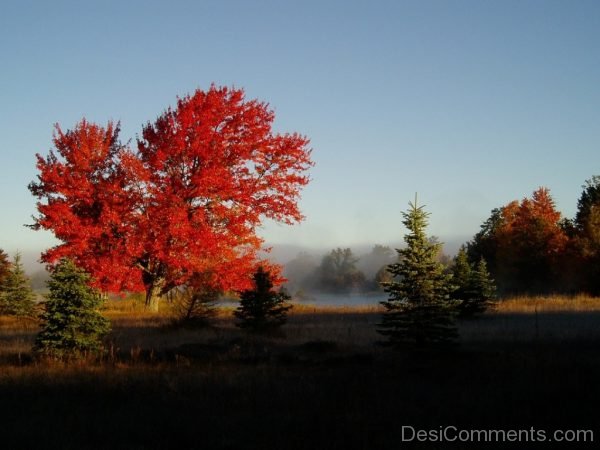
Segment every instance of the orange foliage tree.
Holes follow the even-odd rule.
[[[274,113],[266,103],[245,99],[243,90],[212,86],[208,91],[197,90],[194,94],[178,99],[176,108],[169,108],[153,122],[145,124],[135,152],[118,141],[119,126],[109,123],[105,128],[82,120],[72,131],[63,132],[58,125],[54,136],[55,149],[45,158],[38,155],[38,181],[30,184],[30,190],[38,199],[38,215],[32,227],[51,230],[62,243],[42,254],[42,260],[51,263],[69,256],[93,276],[96,286],[106,291],[145,290],[147,306],[156,309],[158,297],[175,287],[198,279],[198,274],[208,274],[214,289],[224,290],[249,288],[263,242],[256,232],[264,217],[291,225],[303,219],[298,206],[301,189],[309,180],[306,172],[312,165],[308,139],[296,133],[278,134],[272,131]]]
[[[11,265],[8,255],[3,251],[5,250],[0,249],[0,289],[2,288],[4,281],[7,277],[10,271]]]
[[[548,292],[556,289],[560,274],[560,261],[568,242],[568,238],[561,224],[561,214],[556,209],[548,188],[540,187],[532,196],[521,201],[513,201],[498,210],[494,210],[492,216],[484,225],[481,231],[469,245],[469,256],[473,259],[483,256],[490,264],[490,268],[502,292]]]

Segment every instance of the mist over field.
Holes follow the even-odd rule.
[[[387,242],[359,243],[353,243],[334,245],[330,247],[320,246],[306,246],[283,243],[277,243],[270,245],[267,241],[266,246],[271,246],[271,250],[268,254],[268,257],[273,259],[277,263],[285,265],[301,253],[306,253],[319,259],[334,248],[339,247],[345,248],[350,247],[357,256],[364,255],[370,252],[374,245],[382,245],[390,247],[392,249],[401,248],[406,245],[402,240],[402,236],[403,230],[398,217],[398,231],[399,237],[397,241]],[[450,256],[454,256],[460,247],[462,245],[469,240],[471,236],[466,235],[462,238],[459,237],[446,239],[440,238],[444,245],[443,252]],[[473,230],[473,235],[474,233],[478,230]]]
[[[325,256],[336,248],[349,248],[356,259],[355,267],[364,274],[367,279],[372,279],[384,264],[392,263],[397,254],[396,249],[404,248],[406,244],[400,240],[392,243],[383,243],[344,245],[329,248],[323,247],[308,247],[290,244],[276,244],[271,247],[271,251],[265,256],[283,266],[283,274],[288,280],[287,286],[293,293],[298,289],[302,289],[302,281],[319,266]],[[443,243],[442,254],[449,259],[453,257],[461,246],[468,240],[460,240],[456,239]],[[372,254],[374,247],[383,247],[390,251],[390,258],[377,257]],[[318,292],[319,288],[313,288],[312,291]]]
[[[264,246],[272,248],[269,252],[263,255],[274,262],[283,266],[285,271],[286,266],[300,254],[308,255],[313,258],[315,262],[319,261],[333,248],[319,247],[310,247],[292,244],[275,244],[271,245],[267,242]],[[44,283],[37,281],[41,278],[46,278],[45,264],[40,262],[41,253],[46,249],[35,250],[16,250],[12,251],[7,247],[6,252],[12,256],[17,251],[21,254],[23,263],[25,270],[30,277],[34,278],[34,286],[38,288]],[[380,267],[374,267],[364,264],[364,258],[371,250],[375,244],[356,244],[354,245],[342,245],[341,247],[348,247],[352,249],[355,255],[361,258],[357,264],[360,269],[364,271],[366,275],[372,277],[374,273]],[[461,245],[465,243],[467,238],[463,240],[455,239],[444,242],[444,253],[449,256],[453,256]],[[392,249],[401,248],[405,245],[400,239],[398,242],[386,244],[380,243],[382,245],[387,245]]]

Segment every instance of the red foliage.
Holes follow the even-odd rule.
[[[145,126],[136,152],[117,143],[119,127],[109,123],[105,129],[82,120],[72,131],[63,133],[57,125],[54,142],[58,156],[53,152],[45,159],[38,155],[39,182],[30,184],[31,192],[40,199],[35,227],[52,230],[63,243],[43,254],[43,261],[51,262],[68,255],[93,275],[99,287],[107,291],[158,289],[163,293],[190,280],[194,274],[211,273],[222,290],[247,288],[257,264],[257,254],[264,242],[255,232],[264,217],[289,224],[302,220],[298,205],[300,190],[309,180],[305,173],[312,165],[307,139],[297,134],[276,134],[272,132],[273,113],[265,103],[245,100],[243,90],[212,87],[207,92],[199,90],[192,95],[179,99],[176,108],[166,110],[156,121]]]
[[[548,189],[542,187],[534,192],[531,199],[525,198],[520,202],[514,201],[501,208],[501,221],[496,233],[497,245],[496,266],[498,271],[497,276],[510,289],[517,291],[544,291],[552,288],[552,283],[556,280],[558,275],[559,261],[564,252],[569,239],[561,226],[561,214],[555,209],[555,205]]]
[[[561,214],[555,209],[555,205],[548,189],[541,187],[532,194],[532,199],[525,198],[520,202],[514,201],[502,208],[502,224],[498,232],[501,240],[507,240],[507,247],[514,249],[521,247],[529,249],[533,247],[542,250],[547,257],[560,254],[564,249],[568,239],[560,224]]]

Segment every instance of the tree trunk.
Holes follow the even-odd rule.
[[[159,306],[159,300],[162,295],[162,290],[166,281],[162,278],[157,278],[151,283],[146,286],[145,310],[153,312],[158,312]]]

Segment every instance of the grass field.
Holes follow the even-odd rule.
[[[377,344],[381,337],[375,331],[381,312],[377,307],[349,308],[298,306],[279,336],[251,337],[234,327],[230,308],[222,309],[213,327],[197,330],[172,327],[168,315],[146,314],[137,303],[125,300],[111,303],[106,313],[113,323],[106,356],[102,361],[66,364],[40,362],[31,358],[30,348],[37,331],[37,323],[0,317],[0,390],[2,449],[329,449],[474,448],[462,443],[402,442],[402,425],[431,430],[450,425],[467,429],[540,429],[544,430],[593,429],[596,443],[570,444],[564,448],[596,448],[600,433],[597,408],[600,403],[600,299],[582,297],[520,298],[507,300],[479,319],[460,322],[461,344],[449,351],[395,351]],[[475,448],[524,448],[516,443],[486,444]],[[544,443],[537,448],[556,448],[556,444]]]

